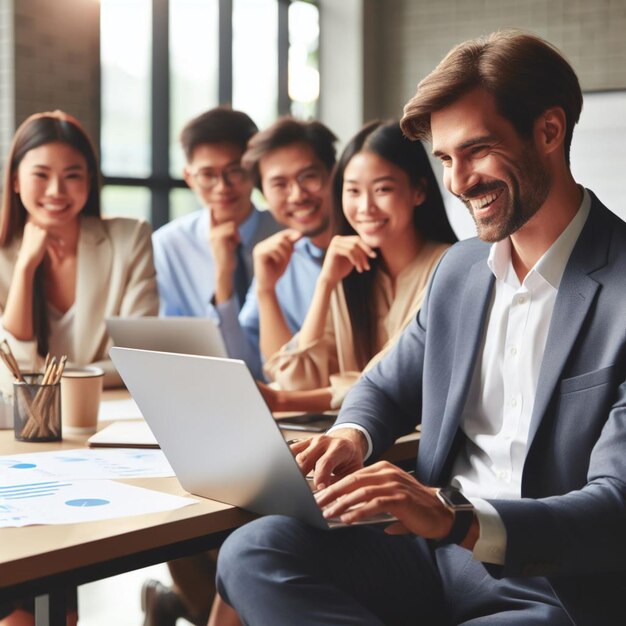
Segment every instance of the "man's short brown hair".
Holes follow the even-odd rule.
[[[308,145],[330,173],[336,161],[336,152],[335,143],[338,139],[323,123],[316,121],[302,121],[289,117],[282,117],[268,128],[256,134],[248,144],[248,148],[242,158],[242,166],[250,172],[257,187],[261,188],[259,164],[262,157],[279,148],[299,143]]]
[[[181,131],[180,141],[188,163],[192,159],[194,150],[200,145],[222,143],[231,143],[239,147],[243,154],[249,140],[258,130],[257,126],[247,114],[241,111],[233,110],[226,106],[220,106],[207,111],[190,120]]]
[[[432,72],[418,84],[416,93],[405,106],[401,126],[405,134],[414,139],[430,139],[430,124],[431,114],[448,106],[473,89],[481,88],[494,96],[499,113],[512,124],[520,135],[526,138],[530,138],[535,120],[550,107],[558,106],[564,110],[567,124],[564,146],[566,160],[569,165],[569,153],[574,127],[578,121],[582,107],[582,93],[578,79],[572,67],[557,49],[536,35],[513,29],[505,29],[486,36],[467,41],[453,48]]]

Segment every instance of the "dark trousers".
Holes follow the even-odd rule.
[[[451,625],[492,626],[572,625],[571,621],[559,603],[546,580],[541,577],[497,580],[490,576],[481,563],[474,560],[470,552],[457,546],[446,546],[433,551],[425,541],[412,535],[389,536],[381,528],[364,526],[330,531],[318,530],[291,518],[270,515],[241,528],[231,535],[221,549],[218,562],[217,590],[236,611],[247,626],[316,625],[447,626]]]

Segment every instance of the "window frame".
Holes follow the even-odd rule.
[[[170,75],[169,52],[169,12],[170,0],[152,0],[151,101],[151,176],[144,177],[103,175],[103,186],[146,187],[151,193],[150,220],[154,230],[168,222],[170,218],[170,191],[176,188],[187,188],[183,178],[172,177],[170,173]],[[219,71],[218,80],[218,100],[220,105],[230,104],[232,100],[233,84],[233,23],[233,0],[218,0],[219,39],[218,46]],[[288,68],[289,38],[288,17],[291,0],[277,0],[278,38],[278,116],[290,113],[292,103],[288,91]],[[312,1],[319,8],[318,2]]]

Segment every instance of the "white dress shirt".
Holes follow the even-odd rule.
[[[496,279],[479,365],[475,368],[460,427],[468,438],[453,466],[452,481],[475,505],[480,527],[480,536],[474,548],[474,558],[486,562],[503,564],[506,547],[506,530],[495,509],[484,500],[492,498],[505,499],[521,497],[521,481],[527,450],[527,441],[540,369],[559,286],[569,258],[589,214],[591,201],[585,189],[581,206],[572,221],[528,273],[521,284],[511,262],[511,243],[509,238],[493,244],[487,263]]]

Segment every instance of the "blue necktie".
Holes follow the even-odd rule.
[[[243,247],[241,243],[238,243],[236,250],[236,257],[237,263],[233,279],[235,292],[239,300],[239,307],[241,308],[245,300],[249,285],[248,274],[246,267],[243,251]]]

